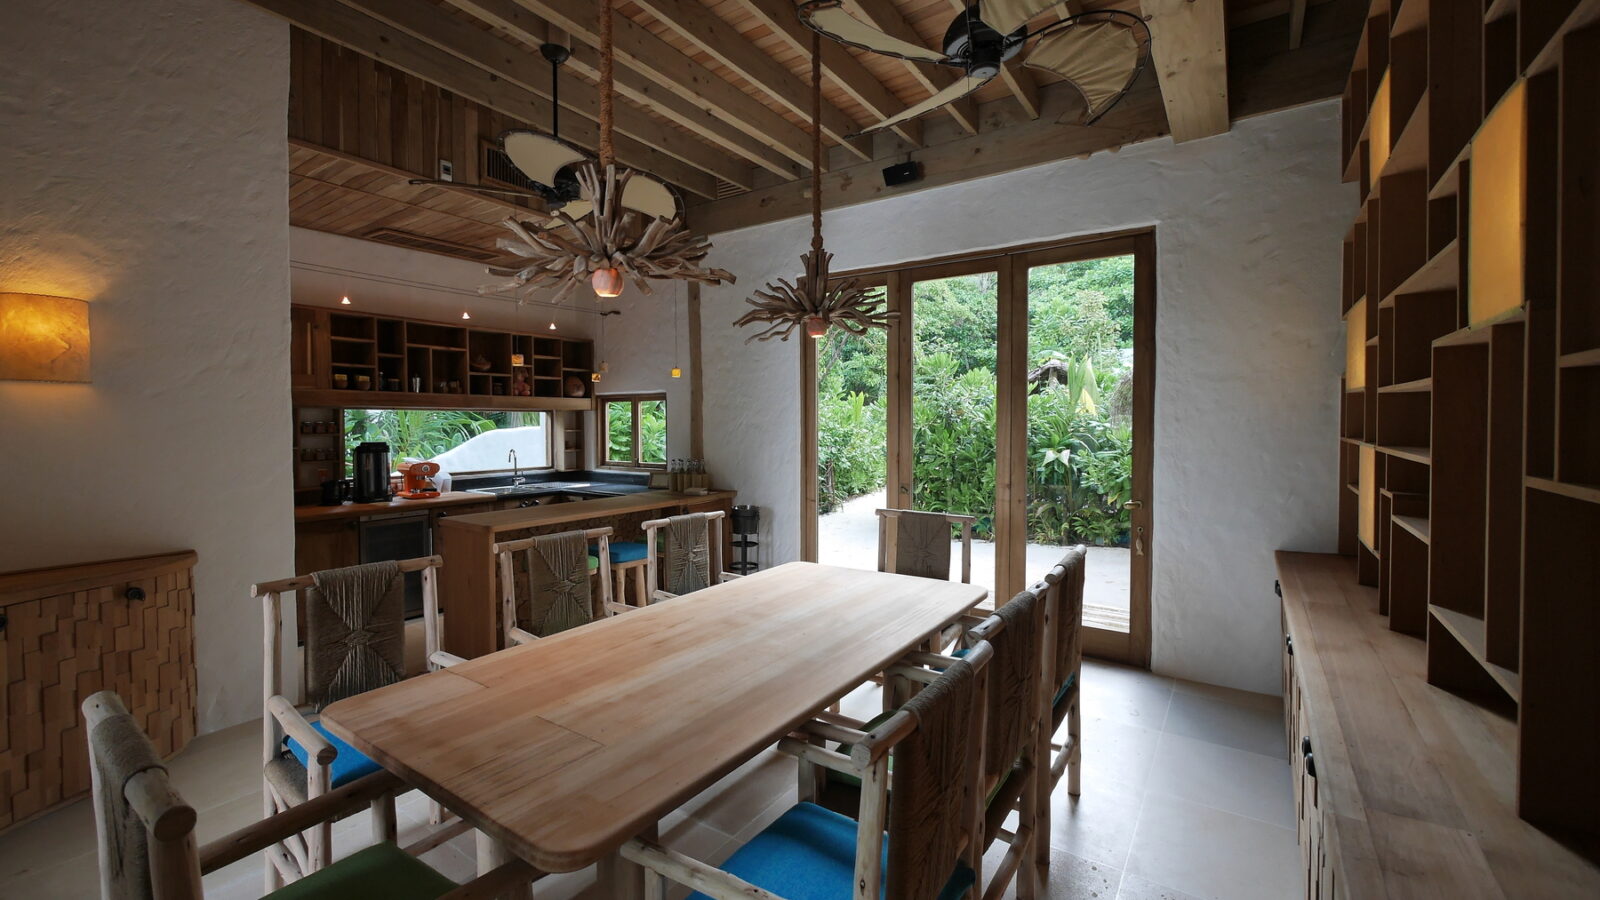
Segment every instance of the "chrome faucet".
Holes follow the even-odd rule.
[[[509,449],[507,461],[511,463],[513,470],[513,476],[511,482],[514,485],[520,485],[524,483],[525,479],[520,473],[520,469],[516,449]]]

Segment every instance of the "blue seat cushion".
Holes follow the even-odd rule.
[[[1078,672],[1072,672],[1066,679],[1052,700],[1052,708],[1059,706],[1071,692],[1076,682]]]
[[[857,821],[810,803],[800,803],[788,810],[779,819],[738,850],[721,866],[722,870],[789,900],[849,900],[853,895]],[[959,863],[937,900],[958,900],[970,892],[976,875],[966,866]],[[691,894],[691,900],[711,900],[705,894]]]
[[[642,560],[647,557],[647,544],[643,542],[615,542],[610,544],[610,558],[612,564],[617,564]]]
[[[337,787],[378,771],[381,766],[341,739],[329,732],[320,721],[312,724],[312,728],[328,739],[337,752],[330,771],[330,787]],[[288,749],[303,765],[309,768],[307,751],[300,743],[292,738],[286,738],[285,743]]]

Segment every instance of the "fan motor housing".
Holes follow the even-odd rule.
[[[965,62],[969,77],[992,78],[997,74],[1002,63],[1016,55],[1020,50],[1026,36],[1026,25],[1005,36],[973,15],[964,13],[956,16],[948,28],[943,40],[943,52],[952,59]]]

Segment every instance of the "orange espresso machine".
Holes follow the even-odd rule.
[[[440,464],[433,462],[423,461],[404,464],[399,467],[403,480],[402,489],[398,496],[405,499],[426,499],[439,497],[440,493],[433,479],[440,471]]]

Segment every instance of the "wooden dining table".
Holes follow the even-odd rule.
[[[986,596],[985,589],[971,585],[795,561],[333,703],[323,711],[322,722],[334,733],[480,830],[479,867],[517,857],[545,872],[575,871],[596,862],[609,896],[632,897],[642,890],[643,874],[615,853],[619,847],[792,729],[958,619]]]

